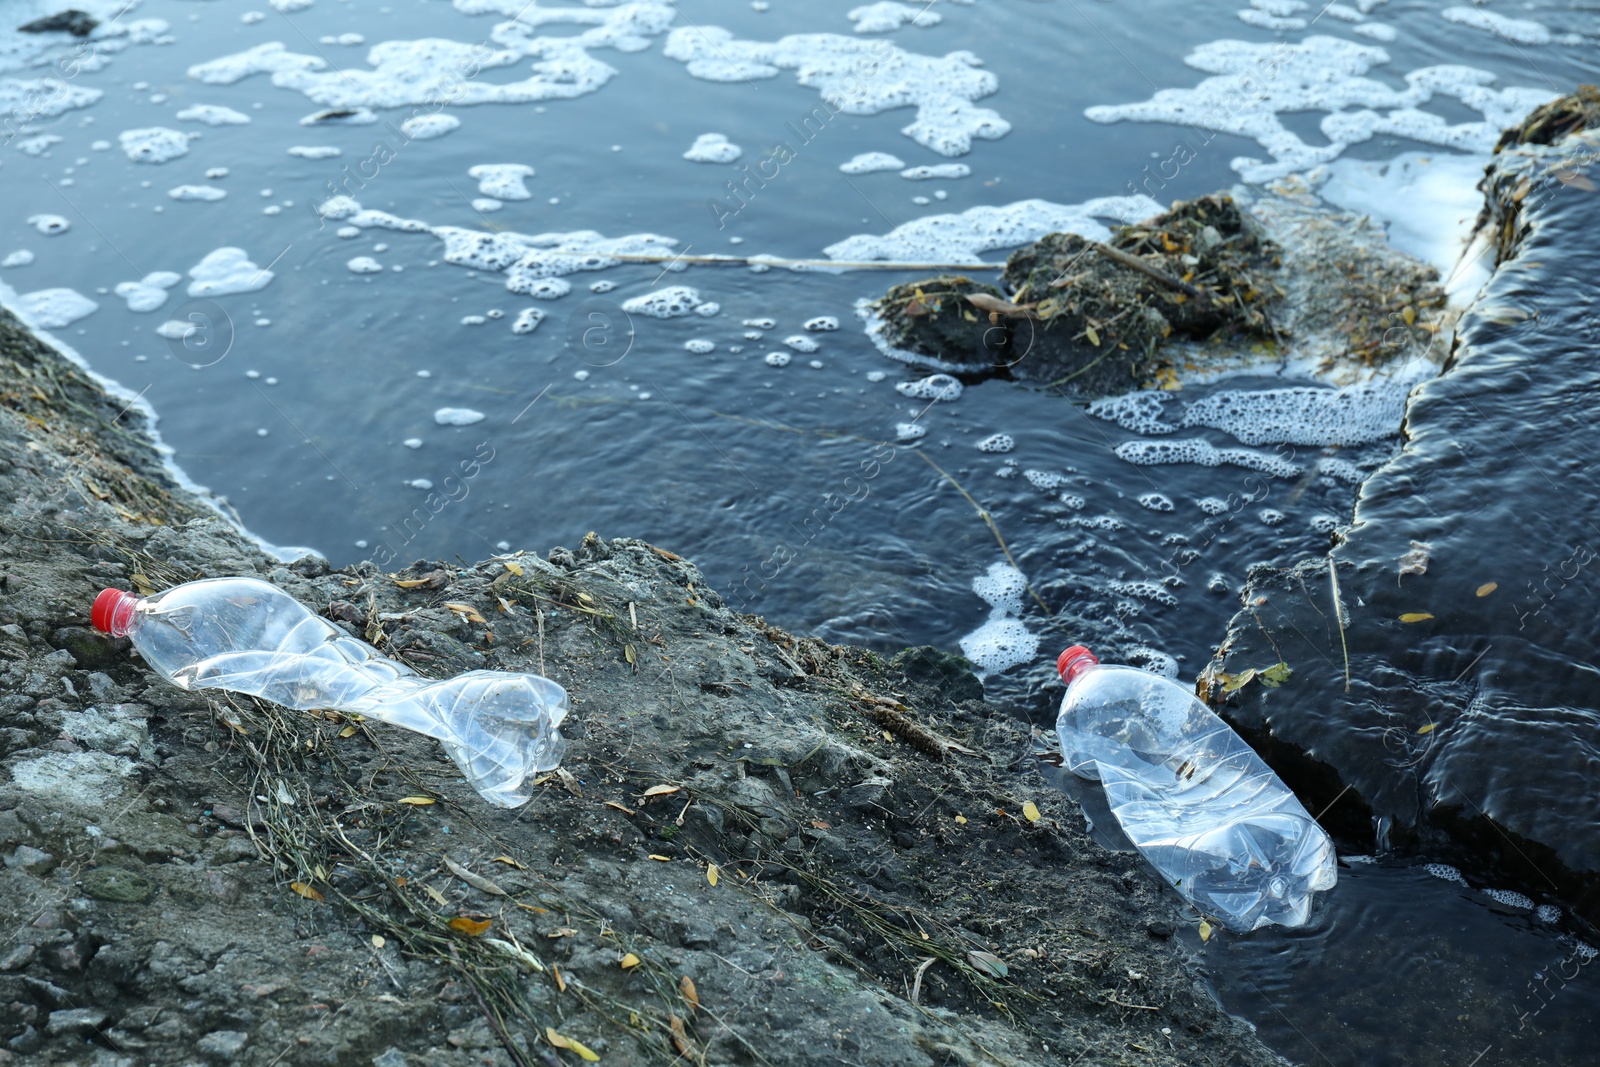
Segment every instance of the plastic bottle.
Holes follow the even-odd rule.
[[[441,681],[427,679],[311,612],[288,594],[265,582],[248,578],[217,578],[185,583],[142,599],[114,588],[102,591],[93,604],[92,625],[115,636],[126,635],[147,663],[165,678],[184,689],[218,688],[253,695],[297,710],[334,709],[392,723],[438,739],[485,801],[503,807],[517,807],[529,799],[523,783],[530,775],[556,768],[567,746],[557,728],[568,712],[567,694],[561,686],[539,675],[477,670]]]
[[[1066,767],[1077,775],[1103,782],[1108,805],[1130,840],[1165,879],[1202,912],[1240,933],[1273,923],[1295,928],[1307,922],[1314,892],[1331,889],[1337,881],[1335,853],[1330,839],[1280,779],[1234,731],[1191,693],[1165,678],[1127,666],[1102,665],[1086,647],[1073,645],[1062,653],[1056,665],[1067,687],[1056,725]]]

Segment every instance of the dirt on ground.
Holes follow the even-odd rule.
[[[989,708],[965,662],[927,647],[889,658],[791,635],[727,609],[690,562],[644,541],[587,537],[578,547],[457,565],[420,560],[398,572],[273,559],[204,502],[167,481],[137,415],[7,318],[0,322],[0,877],[0,1062],[39,1064],[402,1064],[1001,1065],[1264,1065],[1282,1062],[1217,1006],[1175,931],[1188,920],[1137,857],[1097,847],[1074,803],[1039,779],[1026,726]],[[216,691],[184,692],[160,680],[127,645],[88,628],[89,603],[104,586],[144,591],[220,574],[258,576],[428,676],[481,668],[543,672],[572,694],[566,760],[514,811],[486,805],[434,740],[335,712],[303,713]]]

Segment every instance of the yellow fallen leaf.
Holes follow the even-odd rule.
[[[290,883],[289,888],[298,894],[307,899],[320,902],[324,900],[324,896],[312,886],[307,883],[295,881]]]
[[[1022,810],[1025,819],[1030,823],[1039,821],[1041,814],[1034,802],[1029,801],[1024,803]]]
[[[448,903],[443,894],[433,887],[424,885],[423,888],[425,893],[438,904],[442,906]]]
[[[963,825],[967,824],[968,820],[962,815],[959,814],[955,816],[955,822],[958,824]]]
[[[453,930],[474,937],[480,936],[491,927],[492,920],[476,920],[463,916],[459,916],[450,920],[448,924]]]
[[[639,957],[633,953],[629,952],[623,956],[618,965],[625,970],[638,966],[641,961]]]
[[[411,580],[395,579],[394,581],[397,586],[403,589],[413,589],[434,584],[435,579],[429,578]]]
[[[672,794],[680,791],[680,786],[663,784],[652,787],[643,792],[642,796],[649,797]]]
[[[691,1014],[700,1007],[697,990],[693,981],[687,974],[680,978],[679,988],[685,1000],[690,1006]]]
[[[552,968],[558,985],[558,992],[566,992],[567,984],[559,969],[559,966],[552,964]]]
[[[524,865],[512,857],[505,855],[493,857],[493,861],[515,867],[518,869],[526,869]]]
[[[625,645],[624,653],[626,661],[631,665],[637,663],[637,655],[633,645],[630,643]]]
[[[1099,347],[1100,341],[1097,331],[1091,326],[1085,325],[1085,333],[1092,346]]]
[[[483,624],[487,620],[470,605],[457,602],[446,602],[443,606],[468,621]]]
[[[661,862],[671,862],[671,857],[659,854],[649,854],[649,859]]]
[[[375,949],[382,949],[386,944],[386,939],[382,936],[374,933],[371,937],[371,943]]]
[[[435,804],[436,802],[435,798],[423,796],[410,796],[399,799],[398,803],[416,806],[425,806]]]
[[[1212,935],[1213,929],[1207,920],[1202,919],[1198,928],[1198,932],[1202,942],[1207,942]]]
[[[575,1053],[582,1059],[588,1062],[596,1062],[600,1059],[599,1055],[591,1050],[575,1039],[567,1038],[568,1048]]]
[[[337,735],[341,738],[348,738],[354,735],[358,732],[358,728],[354,725],[346,725]]]
[[[681,1057],[688,1057],[694,1054],[695,1049],[693,1044],[688,1038],[683,1020],[675,1014],[670,1017],[669,1026],[675,1046]]]
[[[1399,620],[1405,623],[1415,623],[1433,619],[1435,616],[1430,613],[1406,613],[1399,616]]]
[[[1477,587],[1475,595],[1480,598],[1488,596],[1498,588],[1498,582],[1489,582]]]
[[[612,808],[631,816],[636,814],[636,810],[628,808],[620,803],[612,801],[606,801],[604,806]]]
[[[887,742],[893,742],[894,736],[889,730],[882,730],[882,738]]]
[[[1410,306],[1406,306],[1402,312],[1402,316],[1406,324],[1410,325],[1414,323],[1416,318],[1416,313],[1414,307]]]
[[[706,877],[709,884],[714,887],[718,884],[720,876],[719,869],[717,865],[713,863],[708,865],[706,872]]]
[[[524,573],[522,567],[516,562],[507,560],[503,562],[506,570],[519,577]]]
[[[1429,733],[1436,729],[1437,724],[1433,723],[1429,723],[1420,728],[1415,732],[1419,735],[1424,735]]]

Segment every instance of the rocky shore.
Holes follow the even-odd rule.
[[[1016,1065],[1031,1064],[1264,1065],[1282,1062],[1217,1005],[1175,931],[1185,918],[1139,859],[1094,845],[1075,806],[1036,773],[1027,727],[989,708],[965,663],[927,647],[889,659],[788,634],[726,608],[689,561],[642,541],[589,536],[578,546],[460,566],[421,560],[396,572],[274,559],[166,474],[135,413],[7,315],[0,319],[0,909],[0,1062],[39,1064],[619,1064]],[[541,671],[573,694],[567,760],[514,812],[485,806],[434,741],[380,724],[290,711],[244,698],[186,693],[160,681],[125,644],[88,629],[89,603],[102,586],[150,590],[202,576],[257,575],[429,676],[480,668]]]

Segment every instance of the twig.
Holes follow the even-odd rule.
[[[1347,646],[1344,629],[1342,615],[1341,600],[1335,562],[1331,554],[1329,558],[1330,572],[1330,579],[1337,626],[1344,656],[1345,678],[1344,693],[1350,693],[1351,679]]]
[[[916,969],[910,997],[911,1006],[917,1007],[920,993],[920,988],[924,974],[929,967],[937,961],[937,957],[926,957]]]
[[[924,452],[919,451],[916,453],[954,486],[975,509],[994,535],[1008,561],[1021,575],[1021,570],[989,512],[980,505],[962,485]],[[1052,613],[1024,575],[1025,586],[1042,611],[1048,616]]]
[[[721,266],[739,266],[762,265],[788,268],[833,270],[1002,271],[1005,263],[957,263],[878,261],[839,261],[824,259],[783,258],[767,256],[744,257],[721,255],[707,255],[691,256],[667,253],[637,253],[633,254],[611,254],[607,258],[632,263],[676,263]]]
[[[1157,268],[1137,257],[1102,243],[1096,242],[1091,244],[1095,251],[1119,264],[1139,272],[1168,287],[1200,300],[1209,301],[1210,297],[1200,289]]]

